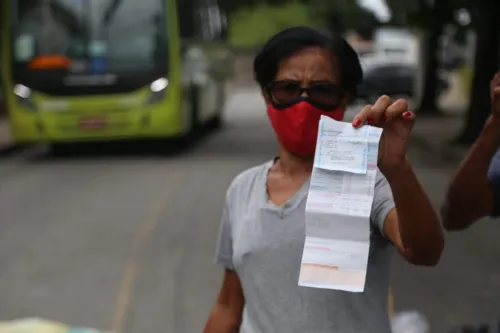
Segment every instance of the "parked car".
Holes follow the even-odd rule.
[[[403,96],[410,98],[415,97],[417,77],[417,69],[411,65],[403,63],[378,63],[364,69],[364,80],[358,87],[358,98],[363,99],[368,103],[374,103],[379,96],[384,95],[394,96],[392,95]],[[438,90],[438,95],[448,88],[448,83],[445,77],[439,77]]]
[[[448,71],[452,71],[456,70],[460,68],[466,64],[466,59],[464,54],[457,51],[447,50],[446,51],[441,53],[439,58],[440,64],[440,65],[444,70]]]
[[[378,64],[364,71],[364,81],[358,86],[358,97],[367,100],[367,102],[371,102],[381,95],[404,95],[410,97],[414,97],[415,86],[416,70],[408,65],[398,64]]]

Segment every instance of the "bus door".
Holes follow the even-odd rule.
[[[184,84],[192,103],[191,107],[195,108],[194,112],[201,123],[209,121],[221,115],[223,105],[221,98],[224,94],[225,83],[227,76],[223,70],[227,65],[223,67],[223,63],[227,50],[222,41],[226,29],[225,18],[215,0],[180,0],[178,6],[180,33],[182,41],[182,52]]]

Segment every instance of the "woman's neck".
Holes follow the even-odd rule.
[[[283,149],[280,149],[279,158],[276,165],[281,172],[287,175],[292,176],[300,174],[311,174],[314,162],[314,157],[312,156],[304,157],[296,156]]]

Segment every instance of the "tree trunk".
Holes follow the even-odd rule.
[[[431,17],[426,33],[423,54],[424,58],[423,89],[418,110],[418,115],[438,115],[441,113],[438,106],[438,96],[439,78],[438,74],[439,66],[439,59],[438,55],[439,47],[439,41],[444,29],[445,24],[453,19],[453,6],[446,0],[435,0],[433,8],[429,8],[427,15]]]
[[[456,144],[469,145],[475,141],[482,131],[485,122],[491,111],[490,88],[490,82],[495,73],[498,69],[500,44],[499,46],[500,30],[496,21],[500,16],[500,7],[496,4],[484,2],[480,8],[481,12],[481,18],[477,23],[477,39],[475,61],[470,103],[466,117],[464,127],[460,135],[455,141]]]
[[[433,29],[428,31],[425,39],[424,50],[424,67],[423,86],[423,90],[420,104],[418,108],[418,115],[434,115],[441,114],[437,104],[438,94],[438,70],[439,66],[438,55],[439,41],[443,28],[443,24],[438,23],[434,25]]]

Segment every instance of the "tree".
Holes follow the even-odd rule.
[[[436,0],[432,1],[422,0],[387,0],[388,5],[394,15],[392,23],[396,25],[410,25],[419,28],[424,32],[424,40],[422,44],[423,70],[423,91],[422,96],[418,110],[419,114],[434,115],[440,113],[437,102],[438,98],[438,88],[439,80],[438,76],[439,60],[438,56],[439,40],[447,23],[453,22],[453,15],[455,10],[462,0]]]
[[[356,30],[362,36],[369,39],[373,36],[374,30],[380,23],[374,14],[370,11],[358,5],[357,0],[338,0],[334,1],[330,0],[217,0],[220,6],[228,13],[235,12],[244,7],[256,7],[263,4],[271,6],[294,2],[299,2],[305,4],[309,9],[311,17],[317,18],[317,22],[325,24],[326,28],[337,33],[342,33],[348,30]]]
[[[467,145],[472,144],[481,132],[484,124],[490,113],[490,101],[489,84],[500,63],[500,30],[497,23],[500,19],[500,4],[498,1],[482,0],[475,0],[475,6],[473,11],[475,18],[475,23],[477,38],[474,72],[470,102],[463,130],[455,141],[456,144],[463,144]]]
[[[359,35],[365,39],[369,40],[373,38],[374,30],[380,23],[374,13],[360,6],[356,0],[339,0],[335,1],[327,0],[309,0],[311,1],[306,1],[311,11],[311,15],[314,17],[319,17],[325,22],[326,28],[332,32],[339,34],[343,34],[347,31],[352,30],[356,31]]]
[[[374,13],[362,7],[358,6],[357,10],[353,12],[352,19],[352,26],[351,28],[357,32],[359,36],[366,40],[371,40],[374,38],[375,30],[382,24],[375,15]]]
[[[419,114],[436,114],[440,113],[437,102],[438,98],[438,89],[439,79],[438,75],[439,61],[438,54],[439,44],[439,40],[443,32],[445,25],[453,19],[453,7],[449,0],[436,0],[433,6],[428,6],[423,9],[423,13],[428,17],[428,24],[425,33],[425,41],[423,44],[423,68],[424,72],[423,79],[423,91],[420,105],[418,110]]]

